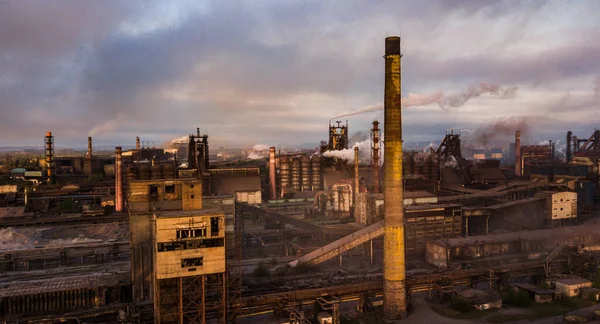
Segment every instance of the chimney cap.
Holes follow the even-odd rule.
[[[400,48],[401,38],[398,36],[391,36],[385,38],[385,54],[388,55],[397,55],[401,54]]]

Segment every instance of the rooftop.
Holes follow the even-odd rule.
[[[557,283],[561,283],[565,285],[576,285],[588,283],[590,282],[589,280],[576,276],[575,276],[567,278],[559,279],[556,280]]]
[[[157,217],[162,218],[190,217],[197,216],[223,215],[223,211],[219,209],[202,209],[198,210],[187,210],[165,211],[156,211],[155,213]]]
[[[494,243],[513,242],[521,240],[529,241],[543,239],[547,240],[553,238],[562,238],[563,240],[582,235],[593,235],[600,232],[600,224],[584,225],[545,229],[503,233],[475,236],[464,238],[451,238],[433,241],[439,244],[449,246],[457,246],[478,244],[485,243]]]

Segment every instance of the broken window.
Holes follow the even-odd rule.
[[[206,237],[207,232],[207,228],[190,228],[188,229],[176,229],[177,233],[176,235],[177,239],[193,238]]]
[[[166,186],[165,187],[165,193],[172,194],[176,193],[175,192],[175,185],[168,185]]]
[[[211,217],[210,225],[211,227],[211,236],[218,236],[219,234],[219,217]]]
[[[151,201],[156,200],[158,197],[158,187],[155,185],[150,185],[149,190],[149,196]]]
[[[203,264],[203,257],[198,257],[196,258],[191,258],[181,259],[181,267],[183,268],[187,267],[202,266]]]

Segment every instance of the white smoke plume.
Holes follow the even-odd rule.
[[[110,132],[116,130],[122,122],[123,121],[125,120],[126,116],[124,113],[120,112],[115,116],[115,118],[107,121],[99,125],[94,126],[89,132],[87,135],[91,137],[96,135]]]
[[[371,163],[371,151],[372,141],[369,139],[359,142],[357,142],[350,148],[342,150],[332,150],[324,152],[322,156],[329,157],[336,157],[348,161],[352,164],[354,164],[354,147],[359,147],[359,161],[362,163]],[[382,152],[380,159],[380,163],[383,159],[383,139],[381,139],[380,148],[380,152]]]
[[[439,105],[441,109],[448,111],[452,108],[457,108],[462,106],[471,99],[479,97],[484,94],[489,94],[503,100],[515,98],[518,92],[518,87],[515,86],[502,89],[499,85],[482,82],[480,84],[470,86],[465,90],[461,92],[450,94],[446,94],[442,91],[438,91],[430,94],[423,94],[409,93],[407,97],[401,99],[401,104],[403,108],[414,106],[421,106],[435,103]],[[375,105],[371,105],[353,112],[348,113],[333,117],[332,119],[353,116],[364,113],[383,110],[384,106],[380,103]]]
[[[171,145],[173,145],[177,143],[185,143],[189,142],[189,136],[181,136],[183,137],[173,139],[170,141]]]
[[[453,156],[449,156],[451,157],[447,160],[445,162],[443,166],[444,167],[451,167],[455,169],[456,169],[458,168],[458,164],[455,157]]]
[[[433,149],[433,151],[437,150],[437,146],[434,142],[430,142],[427,146],[423,148],[423,153],[428,153],[432,151]]]
[[[265,144],[260,143],[262,144],[258,144],[254,145],[252,150],[247,157],[247,159],[263,159],[267,157],[269,153],[269,150],[270,146]]]

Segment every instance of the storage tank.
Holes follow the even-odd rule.
[[[292,183],[292,187],[295,192],[300,192],[301,190],[301,167],[300,160],[296,158],[294,160],[293,158],[291,165]]]
[[[139,180],[150,180],[151,176],[151,169],[150,164],[146,163],[144,163],[139,165]]]
[[[282,189],[289,188],[290,186],[290,174],[291,176],[290,167],[290,158],[287,156],[282,156],[279,158],[280,164],[280,188]]]
[[[171,163],[166,163],[163,167],[163,178],[166,179],[174,179],[175,177],[175,168],[173,164]]]
[[[426,178],[431,180],[433,177],[432,171],[434,167],[432,156],[430,154],[426,157],[424,170]]]
[[[302,188],[302,191],[308,191],[312,190],[311,168],[311,164],[310,157],[307,155],[302,155],[301,160],[300,158],[301,164]]]
[[[312,170],[312,186],[313,190],[322,190],[321,171],[321,161],[320,156],[316,155],[315,155],[311,158]]]
[[[161,164],[154,164],[151,168],[151,179],[155,180],[156,179],[162,179],[163,177],[162,172],[162,168]]]
[[[137,180],[138,178],[138,171],[135,165],[129,165],[126,167],[125,174],[125,180],[129,183],[130,181]]]

